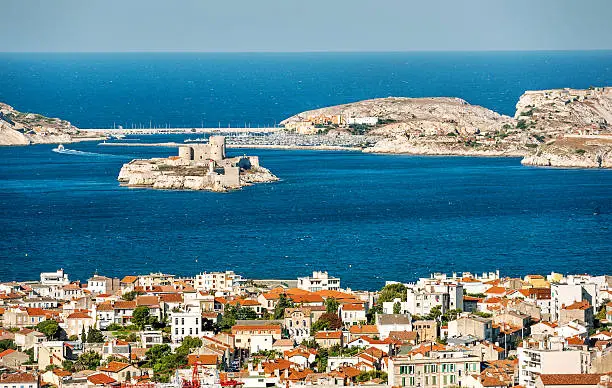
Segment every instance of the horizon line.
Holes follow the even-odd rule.
[[[601,52],[612,51],[612,48],[590,48],[588,49],[481,49],[473,49],[465,50],[457,49],[439,50],[435,49],[415,50],[314,50],[292,51],[258,50],[236,51],[217,51],[195,50],[145,50],[101,51],[0,51],[0,54],[310,54],[340,53],[353,54],[400,53],[500,53],[523,52],[527,53],[544,52]]]

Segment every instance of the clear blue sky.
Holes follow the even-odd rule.
[[[2,0],[0,29],[0,51],[210,51],[214,52],[237,51],[398,51],[421,50],[533,50],[612,49],[612,0],[287,0]]]

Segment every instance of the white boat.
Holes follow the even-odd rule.
[[[64,144],[60,144],[55,148],[52,150],[58,152],[63,152],[65,149],[63,145]]]

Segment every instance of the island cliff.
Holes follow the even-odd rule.
[[[106,138],[100,133],[89,133],[81,131],[70,123],[70,122],[56,118],[51,118],[36,114],[19,112],[12,107],[4,103],[0,103],[0,145],[25,145],[43,143],[67,143],[88,140],[94,140]]]
[[[302,112],[281,122],[288,131],[302,133],[326,133],[333,134],[339,131],[353,134],[378,136],[379,140],[374,145],[362,148],[364,152],[385,153],[403,153],[423,155],[521,156],[525,157],[522,164],[567,167],[609,167],[609,136],[612,140],[612,129],[608,126],[612,119],[612,88],[591,88],[587,90],[563,89],[525,92],[518,101],[516,114],[512,117],[501,115],[483,107],[472,105],[458,98],[403,98],[393,97],[368,100]]]
[[[135,187],[148,187],[158,189],[208,190],[220,192],[239,189],[256,183],[272,182],[280,180],[267,169],[260,166],[258,156],[242,156],[227,158],[225,152],[225,136],[211,136],[208,144],[179,145],[179,155],[166,158],[137,159],[123,165],[118,177],[119,181],[126,186]]]

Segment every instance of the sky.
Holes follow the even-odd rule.
[[[112,52],[155,51],[241,52],[365,51],[430,51],[531,50],[575,50],[612,49],[612,0],[284,0],[3,0],[0,27],[0,52]]]

